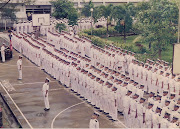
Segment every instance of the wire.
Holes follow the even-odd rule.
[[[7,5],[11,0],[7,0],[9,1],[7,2],[2,6],[0,8],[1,9]]]

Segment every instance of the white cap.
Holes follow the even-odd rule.
[[[50,79],[46,77],[46,80],[50,81]]]
[[[175,95],[177,94],[174,92],[169,93]]]
[[[24,57],[21,55],[19,55],[19,57]]]
[[[100,114],[98,112],[94,112],[94,116],[95,115],[99,116]]]

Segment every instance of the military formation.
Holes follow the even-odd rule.
[[[69,31],[73,30],[73,33],[77,34],[79,32],[83,30],[87,30],[92,28],[90,27],[96,27],[100,26],[102,27],[106,27],[107,20],[105,19],[107,18],[101,18],[97,19],[97,21],[95,24],[93,21],[91,25],[91,18],[82,18],[77,21],[77,25],[73,26],[73,27],[68,25],[68,19],[64,19],[56,20],[55,18],[51,17],[50,21],[50,25],[48,26],[43,26],[43,25],[38,28],[40,30],[40,34],[44,36],[47,36],[48,31],[53,32],[54,32],[57,30],[55,29],[57,24],[64,24],[68,30]],[[18,33],[34,33],[33,26],[33,22],[31,21],[24,21],[13,25],[13,27],[16,31]]]
[[[47,38],[41,38],[35,39],[32,34],[16,31],[12,32],[12,37],[13,47],[32,62],[43,69],[48,74],[57,80],[63,85],[71,89],[74,93],[87,101],[91,105],[105,115],[114,122],[118,120],[118,114],[124,115],[125,125],[130,128],[179,128],[180,123],[180,111],[179,107],[180,103],[180,76],[172,74],[168,62],[161,60],[153,61],[149,59],[145,63],[138,61],[135,57],[135,53],[110,45],[105,47],[104,49],[94,45],[92,45],[90,40],[84,37],[79,37],[73,33],[73,31],[68,32],[64,31],[60,33],[53,29],[49,29],[46,33]],[[90,123],[90,128],[99,128],[98,118],[99,114],[95,112]],[[49,103],[45,100],[46,110],[50,110]],[[46,85],[45,89],[49,89]]]

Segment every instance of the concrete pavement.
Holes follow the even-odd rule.
[[[38,67],[36,66],[24,57],[23,60],[23,81],[17,81],[18,73],[16,63],[19,53],[13,51],[14,57],[5,63],[0,63],[0,81],[2,85],[0,85],[0,91],[5,97],[8,103],[18,120],[21,124],[23,128],[30,128],[31,125],[34,128],[88,128],[90,118],[92,114],[95,109],[85,101],[77,96],[69,89],[59,84],[59,82],[55,80],[48,75]],[[115,122],[110,121],[104,114],[100,113],[100,117],[99,120],[100,124],[100,128],[123,128],[125,127],[123,123],[123,117],[119,115],[119,121]],[[51,82],[50,83],[50,89],[49,98],[51,110],[47,112],[44,111],[44,103],[42,94],[41,90],[43,84],[46,77],[50,78]]]

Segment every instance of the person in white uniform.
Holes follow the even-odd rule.
[[[5,60],[5,43],[3,43],[3,45],[1,47],[1,55],[2,61],[4,64]]]
[[[98,120],[99,114],[95,112],[92,116],[90,120],[89,127],[91,129],[95,129],[95,128],[99,129],[99,121]]]
[[[18,80],[22,80],[22,57],[23,56],[19,55],[19,60],[18,58],[17,64],[19,76]]]
[[[44,110],[47,111],[51,110],[50,109],[48,96],[49,88],[49,80],[50,79],[46,78],[45,82],[42,88],[43,95],[45,106]]]
[[[123,111],[125,124],[128,128],[129,127],[129,123],[128,125],[130,119],[131,118],[127,117],[131,115],[128,115],[128,113],[130,106],[131,97],[132,91],[128,90],[127,94],[126,95],[123,99],[123,106],[124,110]]]
[[[148,107],[145,112],[145,127],[147,128],[151,128],[152,126],[153,119],[152,121],[153,112],[152,109],[154,104],[150,103],[149,102]]]

